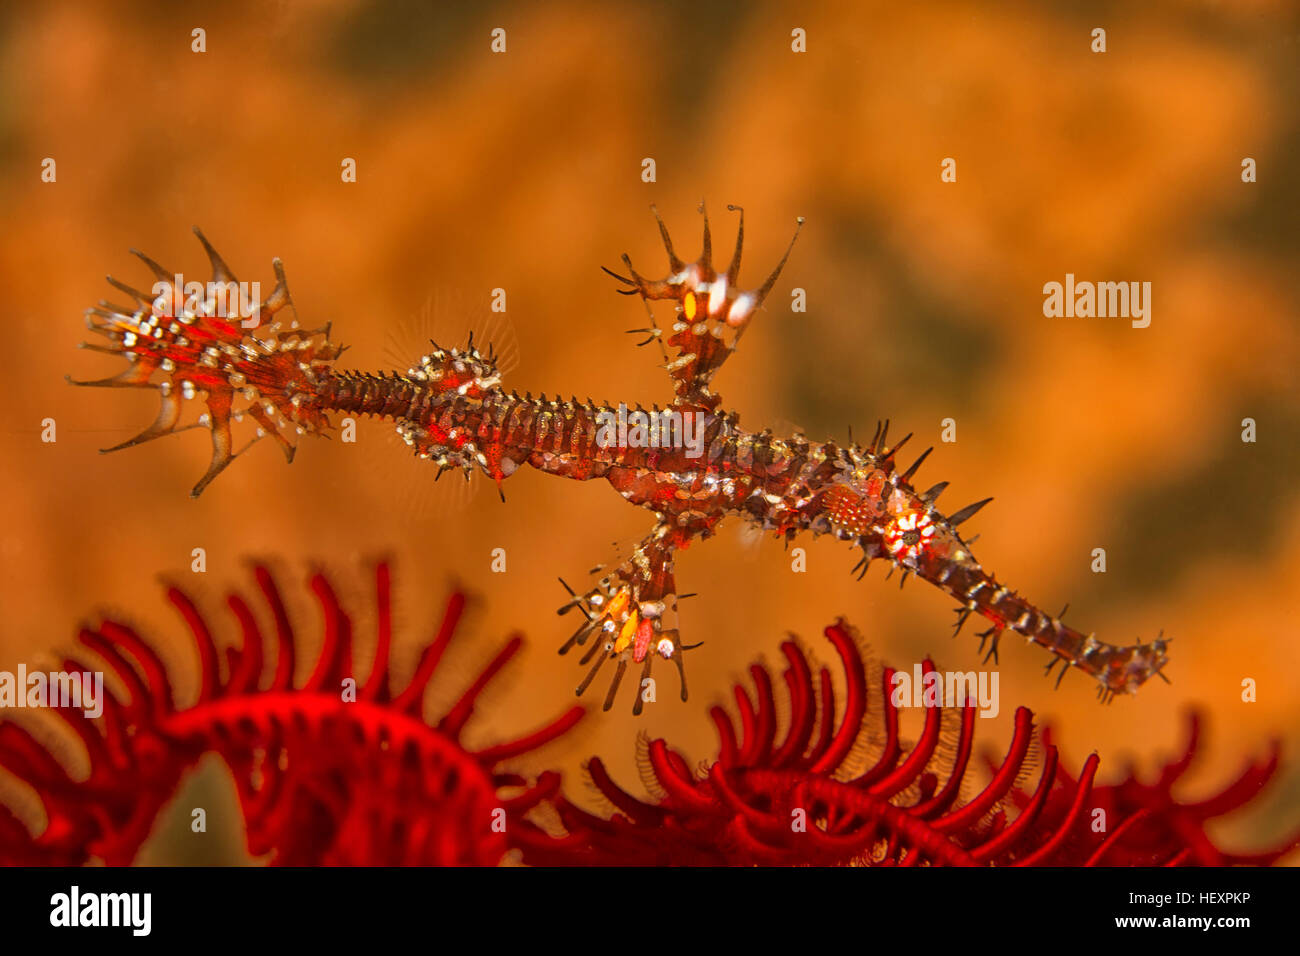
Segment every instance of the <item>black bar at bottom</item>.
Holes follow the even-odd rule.
[[[801,933],[804,939],[919,940],[941,934],[956,939],[989,939],[989,931],[1004,933],[1003,942],[1040,931],[1095,940],[1197,933],[1226,942],[1260,929],[1274,934],[1297,927],[1298,869],[994,869],[977,872],[949,869],[571,870],[304,869],[214,868],[48,869],[0,869],[0,912],[6,944],[30,937],[81,945],[101,941],[129,947],[150,940],[170,944],[327,943],[407,938],[438,946],[533,944],[549,937],[558,945],[638,938],[708,938],[772,949],[774,930]]]

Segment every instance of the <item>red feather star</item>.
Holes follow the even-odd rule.
[[[836,865],[1181,865],[1270,864],[1300,844],[1300,834],[1265,852],[1238,855],[1220,849],[1205,831],[1206,822],[1247,804],[1278,770],[1277,747],[1215,797],[1182,804],[1171,793],[1199,750],[1200,722],[1194,715],[1187,750],[1144,785],[1131,771],[1117,783],[1097,785],[1098,756],[1089,756],[1076,777],[1066,770],[1048,733],[1036,736],[1031,712],[1018,708],[1011,743],[981,784],[973,770],[976,706],[928,707],[918,740],[902,741],[887,667],[873,680],[854,631],[841,620],[824,631],[843,668],[843,690],[793,639],[780,645],[786,666],[778,676],[760,663],[749,667],[754,690],[736,685],[734,714],[718,706],[710,711],[721,741],[716,759],[697,772],[662,739],[647,742],[642,755],[649,801],[617,785],[597,757],[586,765],[591,782],[609,808],[604,816],[582,809],[561,792],[561,774],[549,770],[531,779],[509,770],[509,763],[567,733],[584,714],[579,706],[525,736],[471,751],[461,737],[483,691],[523,644],[514,635],[445,713],[426,719],[422,697],[456,631],[466,597],[454,592],[408,683],[393,689],[389,657],[393,634],[389,567],[376,566],[376,653],[365,680],[353,679],[353,624],[325,575],[313,574],[309,584],[323,612],[321,649],[305,682],[293,681],[300,641],[271,572],[258,566],[254,578],[274,628],[274,662],[252,607],[236,593],[226,598],[241,640],[221,651],[207,618],[181,589],[168,589],[200,661],[197,700],[178,707],[167,670],[150,643],[125,624],[110,620],[80,630],[79,643],[102,659],[121,689],[105,693],[103,716],[93,719],[70,707],[55,710],[86,750],[90,773],[76,778],[31,732],[12,720],[0,723],[0,764],[35,792],[47,820],[38,835],[0,803],[0,863],[32,865],[129,864],[187,773],[209,752],[220,756],[236,781],[250,854],[287,865],[497,864],[512,850],[523,862],[541,865]],[[83,659],[67,658],[65,670],[93,670]],[[1100,809],[1107,825],[1093,831]],[[880,686],[878,706],[868,690]]]

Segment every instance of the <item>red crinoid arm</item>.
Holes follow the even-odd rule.
[[[825,630],[825,635],[831,642],[843,662],[846,683],[845,698],[845,712],[841,715],[839,728],[829,746],[809,769],[812,774],[829,774],[838,768],[850,751],[859,734],[862,720],[866,710],[866,681],[864,664],[854,636],[848,629],[844,622],[840,621]]]
[[[926,709],[925,723],[921,739],[902,763],[893,771],[879,781],[871,784],[872,792],[886,798],[902,791],[913,783],[923,772],[929,766],[939,740],[941,713],[940,709],[936,707]],[[931,673],[936,669],[928,659],[923,662],[923,673]]]
[[[770,760],[773,767],[782,768],[790,764],[806,750],[814,730],[814,697],[812,693],[811,672],[806,656],[795,641],[785,641],[780,647],[789,664],[783,676],[791,704],[790,719],[785,738]],[[715,718],[715,726],[721,723]]]
[[[882,723],[884,728],[885,740],[879,759],[862,773],[858,780],[860,786],[869,785],[882,776],[891,771],[902,755],[902,750],[899,735],[899,714],[890,692],[893,686],[893,679],[896,672],[890,666],[882,669],[881,679]]]
[[[918,806],[915,811],[918,816],[928,818],[946,811],[958,797],[970,757],[974,735],[976,708],[970,704],[961,709],[961,724],[955,759],[948,779],[940,791]]]

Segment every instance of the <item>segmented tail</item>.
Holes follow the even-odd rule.
[[[109,340],[107,346],[82,343],[82,347],[125,357],[131,364],[117,376],[94,381],[69,381],[79,386],[152,388],[160,392],[161,406],[156,421],[137,436],[103,452],[117,451],[196,426],[211,431],[213,453],[209,468],[190,493],[194,498],[244,450],[234,451],[231,426],[249,415],[258,427],[249,445],[270,433],[292,461],[297,435],[328,430],[330,421],[312,399],[319,379],[343,350],[329,341],[329,328],[302,330],[296,318],[286,326],[273,318],[292,302],[281,261],[274,258],[275,288],[265,300],[248,293],[197,227],[193,229],[210,259],[213,279],[205,284],[188,282],[137,250],[130,250],[150,268],[157,280],[148,295],[108,275],[108,283],[134,299],[134,308],[103,301],[86,312],[87,327]],[[180,425],[184,400],[199,398],[207,408],[194,423]]]
[[[979,634],[981,650],[986,641],[992,641],[987,656],[996,660],[998,643],[1005,628],[1017,632],[1054,655],[1044,670],[1049,676],[1059,664],[1058,683],[1072,666],[1099,682],[1098,695],[1104,702],[1119,693],[1136,693],[1139,687],[1153,675],[1167,680],[1162,670],[1168,661],[1166,640],[1161,637],[1150,643],[1121,646],[1101,642],[1094,634],[1084,634],[1061,621],[1064,611],[1054,617],[999,582],[973,560],[947,562],[936,575],[928,569],[921,573],[959,601],[957,632],[972,613],[977,613],[990,622],[988,628]]]
[[[853,570],[865,573],[871,561],[882,558],[903,572],[902,582],[912,573],[945,591],[958,601],[956,632],[972,614],[978,614],[990,624],[979,636],[981,649],[990,644],[985,660],[996,660],[999,642],[1005,630],[1013,631],[1054,654],[1046,673],[1059,666],[1058,682],[1071,666],[1099,682],[1099,695],[1104,701],[1120,693],[1133,693],[1152,676],[1164,677],[1168,641],[1161,637],[1150,643],[1125,646],[1110,645],[1063,624],[1064,610],[1054,617],[1001,583],[977,561],[971,550],[975,537],[965,541],[957,529],[993,499],[982,499],[945,516],[935,505],[948,484],[946,480],[918,493],[910,481],[933,449],[926,449],[909,468],[898,470],[895,455],[912,438],[910,434],[889,447],[887,421],[878,427],[868,447],[851,446],[845,454],[852,467],[823,493],[815,505],[841,537],[854,537],[864,556]]]

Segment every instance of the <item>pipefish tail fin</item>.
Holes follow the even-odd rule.
[[[196,498],[247,446],[271,434],[292,462],[298,435],[326,433],[331,425],[316,400],[321,381],[332,373],[332,364],[343,349],[329,341],[329,327],[307,330],[298,323],[282,262],[272,260],[275,283],[269,296],[261,297],[261,283],[240,283],[197,226],[194,231],[208,256],[212,274],[208,282],[189,281],[136,250],[131,250],[149,269],[156,280],[147,292],[109,276],[109,284],[132,299],[130,306],[103,301],[85,312],[88,329],[107,340],[107,345],[82,344],[91,350],[123,356],[130,365],[114,377],[88,381],[67,380],[78,386],[150,388],[160,392],[160,411],[154,422],[135,437],[103,451],[117,451],[198,426],[209,430],[213,452],[208,468],[190,494]],[[233,426],[251,418],[254,433],[242,450],[236,452]],[[205,407],[194,422],[182,424],[184,402],[198,399]]]

